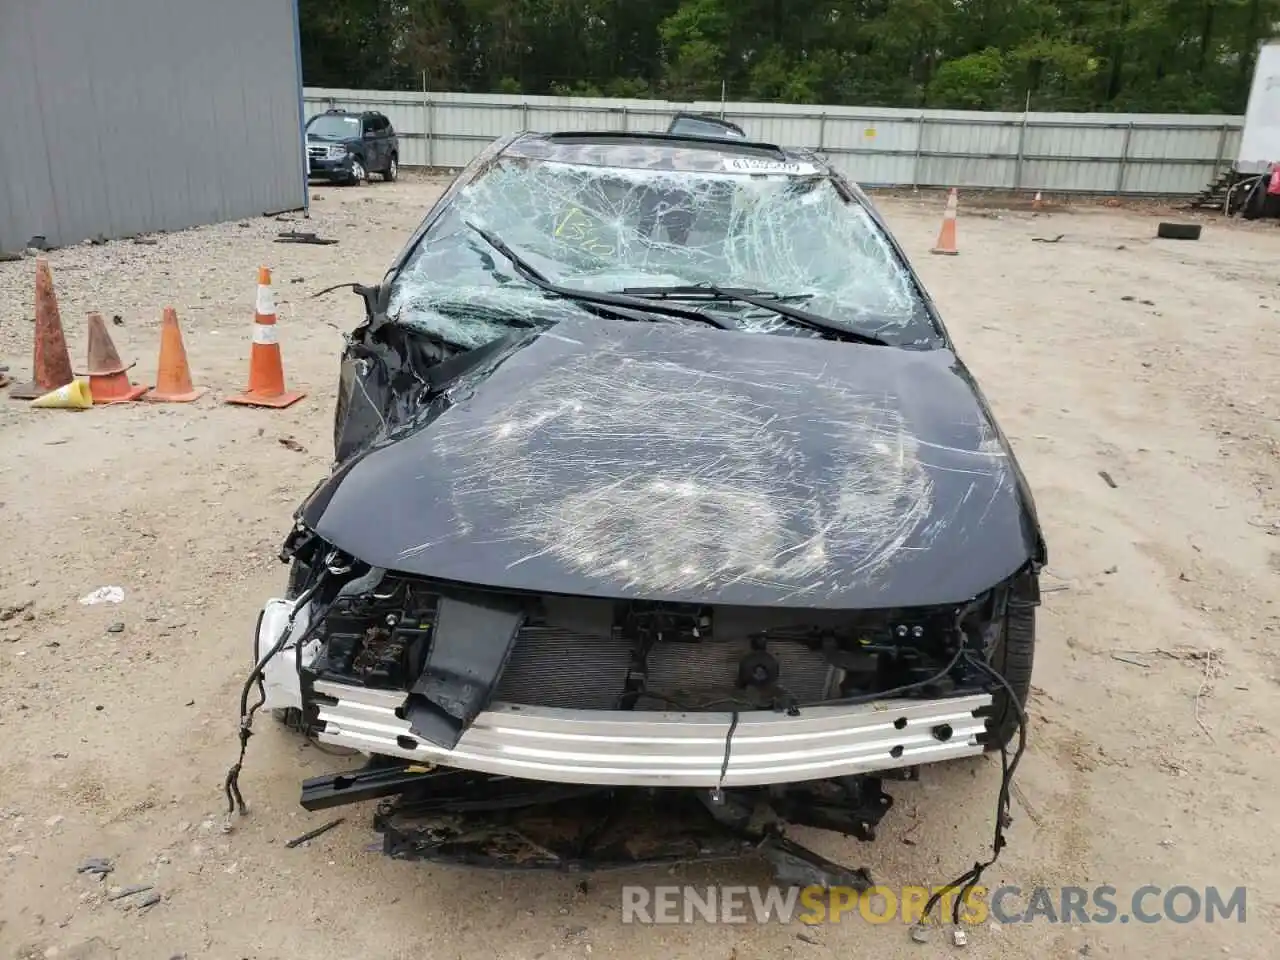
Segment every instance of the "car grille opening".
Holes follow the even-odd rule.
[[[370,688],[410,692],[433,669],[436,683],[455,674],[474,643],[489,644],[488,652],[477,651],[478,663],[490,663],[488,702],[569,710],[724,711],[734,705],[768,709],[807,705],[916,684],[922,696],[939,696],[955,685],[952,677],[940,682],[937,672],[955,658],[961,640],[947,609],[852,612],[745,608],[548,596],[521,601],[525,608],[511,650],[493,650],[494,637],[470,636],[471,625],[450,636],[451,651],[438,652],[439,595],[428,583],[392,580],[353,605],[326,615],[321,654],[312,667],[315,675]],[[439,654],[453,665],[429,669],[428,662]]]
[[[522,630],[496,690],[495,700],[508,703],[571,709],[618,709],[631,657],[629,642],[617,636],[583,633],[549,625],[532,625]],[[746,637],[691,642],[656,643],[648,655],[646,690],[695,709],[698,704],[743,695],[735,685],[741,660],[751,652],[750,640]],[[795,642],[771,642],[769,651],[779,662],[781,683],[799,702],[815,702],[829,696],[837,681],[837,673],[819,650],[812,650]],[[656,698],[641,698],[635,709],[661,710],[678,708]]]

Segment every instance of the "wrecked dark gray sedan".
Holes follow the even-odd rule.
[[[373,799],[389,854],[466,863],[582,868],[762,852],[788,877],[829,881],[839,870],[786,839],[786,824],[808,824],[868,839],[892,804],[884,781],[918,777],[921,766],[1005,748],[1024,733],[1044,545],[1030,493],[1009,446],[917,277],[866,196],[816,155],[747,140],[671,134],[521,133],[492,143],[453,181],[377,287],[355,286],[367,313],[342,355],[333,470],[299,508],[282,556],[291,565],[287,596],[267,603],[259,621],[249,693],[307,737],[367,755],[366,766],[302,784],[308,810]]]

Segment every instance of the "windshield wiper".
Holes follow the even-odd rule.
[[[495,250],[511,262],[517,273],[528,282],[546,291],[577,302],[608,307],[623,307],[644,313],[663,315],[695,321],[723,330],[736,329],[732,324],[692,309],[666,305],[638,297],[609,293],[599,293],[562,286],[549,280],[516,253],[496,235],[468,221],[464,221],[465,225],[476,233]],[[616,315],[629,320],[634,319],[623,312]]]
[[[831,320],[821,315],[787,303],[774,299],[739,293],[733,293],[714,287],[710,288],[725,299],[737,300],[771,311],[802,326],[855,342],[873,345],[890,346],[889,342],[873,334],[858,331]]]
[[[874,345],[889,346],[888,342],[872,334],[857,331],[829,319],[821,315],[789,304],[779,300],[722,288],[711,285],[706,288],[724,299],[750,304],[775,313],[800,325],[856,342]]]
[[[782,295],[752,289],[719,287],[711,284],[682,286],[635,288],[624,288],[623,293],[639,296],[662,297],[691,297],[698,295],[705,298],[744,303],[775,313],[798,324],[815,330],[832,334],[848,340],[867,344],[887,346],[888,342],[874,335],[852,329],[813,312],[791,305],[785,301],[810,298],[812,294]]]
[[[691,285],[623,288],[620,293],[633,296],[648,297],[659,299],[701,299],[724,300],[730,297],[751,296],[766,298],[772,301],[783,302],[808,300],[813,298],[814,294],[810,293],[783,294],[751,288],[720,288],[724,295],[719,294],[707,284]]]

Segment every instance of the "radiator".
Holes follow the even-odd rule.
[[[493,700],[508,703],[576,709],[616,709],[630,663],[630,649],[627,641],[609,635],[578,632],[555,626],[531,625],[522,629]],[[749,639],[742,637],[691,643],[657,643],[649,652],[647,690],[684,703],[696,704],[735,696],[739,662],[751,649]],[[780,662],[780,685],[801,703],[822,700],[835,685],[835,671],[819,651],[812,651],[797,642],[771,642],[767,650]],[[640,701],[641,709],[671,709],[670,705],[653,699]]]

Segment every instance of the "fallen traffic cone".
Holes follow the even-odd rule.
[[[260,266],[251,359],[249,385],[245,392],[227,399],[226,403],[277,408],[287,407],[301,399],[305,393],[286,393],[281,352],[278,342],[275,306],[271,288],[270,269]]]
[[[935,254],[958,255],[956,224],[958,208],[958,191],[953,187],[949,193],[941,227],[937,241],[931,252]]]
[[[94,402],[89,386],[85,380],[74,379],[69,383],[32,400],[30,406],[34,408],[48,409],[88,410],[93,406]]]
[[[36,261],[36,299],[35,337],[33,355],[33,373],[31,382],[12,387],[10,398],[28,400],[41,397],[72,382],[74,376],[62,326],[50,268],[46,258],[40,256]]]
[[[184,403],[194,401],[206,391],[194,388],[175,308],[166,307],[163,313],[160,348],[155,385],[144,398],[151,401]]]
[[[146,386],[131,384],[126,371],[130,368],[123,364],[107,330],[101,314],[95,312],[88,315],[88,369],[84,372],[87,376],[93,404],[98,405],[135,401],[148,391]]]

